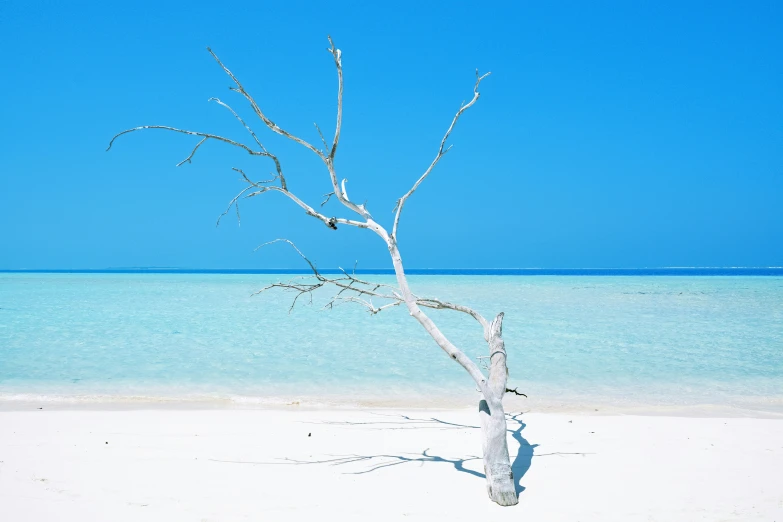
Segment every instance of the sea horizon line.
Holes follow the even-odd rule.
[[[414,268],[406,269],[406,274],[413,275],[729,275],[783,275],[783,266],[755,267],[742,267],[738,266],[724,267],[708,266],[710,267],[649,267],[627,268],[543,268],[539,267],[529,268]],[[0,269],[0,273],[39,274],[214,274],[238,275],[267,274],[309,274],[312,270],[301,268],[193,268],[171,267],[109,267],[107,268],[90,268]],[[394,275],[394,270],[390,268],[369,268],[346,270],[339,267],[319,269],[319,272],[325,274],[339,274],[345,272],[358,274],[379,275]]]

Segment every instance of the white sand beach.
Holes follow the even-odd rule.
[[[291,406],[291,411],[238,409],[38,410],[0,412],[0,520],[11,522],[44,521],[133,521],[348,520],[470,520],[490,516],[492,520],[603,521],[783,520],[783,418],[709,418],[550,413],[522,413],[509,423],[509,443],[520,492],[520,504],[504,509],[487,500],[482,472],[480,440],[474,410],[299,410]]]

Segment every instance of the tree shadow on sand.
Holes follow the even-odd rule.
[[[467,462],[483,460],[480,456],[472,455],[459,458],[450,458],[432,453],[428,448],[420,453],[361,455],[357,454],[343,455],[334,455],[322,460],[299,460],[287,458],[274,462],[259,462],[212,460],[222,462],[253,464],[326,465],[334,466],[364,463],[369,464],[366,469],[345,473],[358,475],[370,473],[389,467],[412,463],[437,463],[450,465],[457,471],[482,479],[486,478],[484,473],[465,466]],[[404,415],[393,415],[375,414],[384,417],[389,417],[389,420],[370,421],[366,422],[330,421],[318,422],[318,424],[349,426],[363,426],[371,429],[388,430],[427,429],[448,430],[481,429],[477,426],[460,424],[433,418],[416,418]],[[521,420],[521,414],[506,414],[509,427],[508,432],[518,445],[516,455],[513,459],[512,467],[517,495],[526,490],[521,484],[521,480],[529,470],[532,464],[533,457],[562,454],[558,452],[554,453],[537,454],[533,452],[539,444],[530,444],[521,433],[527,425]]]

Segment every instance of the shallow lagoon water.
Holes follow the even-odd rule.
[[[0,397],[7,400],[86,401],[189,399],[253,404],[296,401],[332,403],[419,403],[429,401],[469,405],[476,395],[466,372],[447,358],[403,308],[392,308],[374,316],[352,303],[323,311],[328,294],[317,294],[311,306],[304,299],[289,313],[293,295],[282,291],[250,295],[268,283],[289,278],[285,275],[233,274],[0,274]],[[413,275],[409,278],[414,292],[470,305],[488,317],[505,311],[504,332],[510,365],[510,385],[528,394],[531,404],[550,407],[560,404],[606,404],[655,407],[713,405],[783,413],[783,276],[526,276]],[[467,315],[449,311],[432,311],[432,316],[451,340],[473,357],[487,354],[480,327]],[[391,275],[366,276],[370,280],[393,283]]]

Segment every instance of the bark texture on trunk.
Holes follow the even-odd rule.
[[[502,334],[502,323],[504,314],[500,313],[492,322],[487,330],[487,338],[490,354],[488,385],[491,396],[479,402],[479,413],[483,443],[483,458],[488,494],[491,500],[503,506],[517,505],[518,501],[510,459],[507,441],[507,424],[502,402],[506,388],[508,372],[506,361],[506,352]]]
[[[491,500],[502,506],[516,505],[518,501],[511,465],[507,441],[507,425],[504,411],[500,403],[491,408],[485,399],[479,402],[479,412],[482,435],[483,459],[486,478],[488,495]]]

